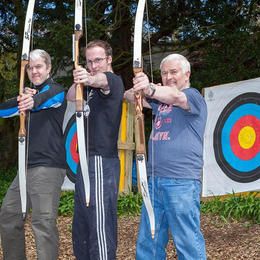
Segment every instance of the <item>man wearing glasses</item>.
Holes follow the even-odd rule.
[[[74,83],[68,92],[67,97],[68,101],[75,101],[75,84],[84,84],[84,97],[89,113],[85,115],[85,132],[88,161],[90,184],[90,203],[87,208],[85,198],[85,194],[80,166],[78,169],[75,186],[75,203],[73,223],[73,245],[74,253],[77,259],[116,259],[117,237],[117,199],[119,180],[120,163],[118,158],[117,141],[121,117],[121,113],[124,88],[121,78],[113,73],[112,68],[112,48],[108,43],[100,40],[95,40],[88,44],[85,51],[87,68],[78,68],[73,71]]]

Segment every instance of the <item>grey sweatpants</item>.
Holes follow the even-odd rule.
[[[56,222],[62,183],[63,183],[65,175],[65,170],[63,169],[46,167],[36,167],[28,169],[27,174],[27,192],[28,206],[27,213],[30,208],[32,209],[32,227],[35,237],[37,255],[37,259],[42,260],[56,260],[58,256],[58,244],[59,240]],[[1,242],[3,250],[4,260],[26,260],[25,245],[24,222],[23,220],[21,210],[18,176],[17,175],[8,190],[3,202],[0,213],[0,226]]]

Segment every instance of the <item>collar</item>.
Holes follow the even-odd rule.
[[[42,84],[36,86],[35,84],[33,87],[33,88],[38,90],[39,91],[45,86],[49,84],[54,82],[52,78],[50,78],[46,79]]]

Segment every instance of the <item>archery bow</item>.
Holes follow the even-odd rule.
[[[26,112],[20,112],[20,126],[18,136],[18,169],[19,185],[21,201],[21,205],[23,217],[25,217],[26,213],[27,202],[26,181],[26,129],[25,125],[26,117]],[[30,46],[32,27],[32,22],[33,14],[34,10],[35,0],[29,0],[27,10],[24,29],[23,43],[21,59],[20,81],[19,88],[19,95],[21,96],[24,92],[24,83],[26,67],[29,62],[29,56]]]
[[[85,133],[84,128],[84,111],[83,88],[84,88],[83,84],[76,84],[76,118],[77,134],[78,144],[79,158],[79,162],[81,169],[83,180],[85,192],[86,204],[88,207],[90,200],[90,188],[89,175],[87,158],[86,151]],[[74,45],[73,43],[74,48],[73,52],[74,56],[74,66],[76,69],[80,67],[79,64],[79,41],[83,33],[82,26],[83,0],[75,0],[75,13],[74,36]]]
[[[155,220],[154,213],[149,193],[148,185],[147,181],[146,162],[145,134],[144,131],[144,116],[142,112],[143,108],[143,101],[142,94],[139,90],[139,92],[135,93],[135,108],[136,112],[135,121],[135,131],[136,153],[136,160],[141,190],[142,195],[145,207],[146,207],[149,219],[151,231],[152,238],[154,238],[155,228]],[[134,38],[133,64],[133,70],[135,75],[139,72],[143,72],[142,59],[142,27],[144,11],[145,4],[146,0],[139,0],[135,19]]]

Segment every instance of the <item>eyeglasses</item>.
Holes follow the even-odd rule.
[[[92,61],[93,60],[87,60],[86,63],[88,65],[99,64],[108,57],[103,57],[105,58],[97,58]]]

